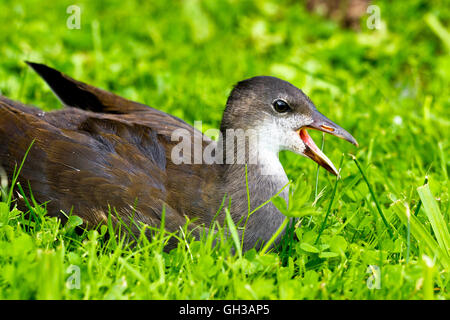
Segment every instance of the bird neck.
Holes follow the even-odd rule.
[[[221,183],[224,187],[226,193],[231,201],[231,205],[230,212],[235,222],[242,221],[241,227],[247,219],[248,213],[253,211],[268,201],[275,195],[281,191],[280,196],[284,197],[287,202],[288,196],[288,179],[278,157],[278,150],[266,145],[251,142],[251,134],[245,145],[233,139],[235,143],[230,142],[230,136],[223,132],[222,137],[218,142],[219,146],[223,146],[224,164],[221,165]],[[253,213],[248,218],[244,243],[244,247],[251,248],[259,238],[265,242],[278,228],[284,219],[284,217],[272,203],[269,202]],[[226,156],[234,154],[233,161]],[[229,149],[235,144],[232,150]]]

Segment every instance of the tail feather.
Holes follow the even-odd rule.
[[[139,103],[131,101],[106,91],[76,80],[58,71],[43,64],[25,61],[36,73],[38,73],[50,87],[56,96],[67,106],[74,107],[95,112],[117,114],[124,114],[143,111],[148,111],[149,107]]]

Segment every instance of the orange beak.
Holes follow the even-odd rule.
[[[358,144],[354,137],[345,130],[339,126],[334,123],[315,109],[312,116],[313,122],[306,127],[301,128],[297,131],[306,148],[302,153],[317,163],[331,173],[337,176],[339,175],[339,171],[335,167],[329,158],[319,149],[310,136],[307,132],[307,128],[313,129],[328,133],[335,136],[339,137],[357,146]]]

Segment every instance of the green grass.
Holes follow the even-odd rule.
[[[317,14],[308,12],[294,1],[116,1],[78,1],[82,11],[80,31],[66,28],[66,9],[72,2],[45,3],[34,0],[16,2],[0,1],[0,48],[0,94],[49,110],[60,108],[60,104],[43,82],[26,67],[24,60],[47,63],[76,78],[163,110],[188,121],[203,120],[203,131],[219,125],[227,95],[235,82],[254,75],[274,75],[290,81],[308,94],[322,113],[352,133],[361,146],[357,149],[331,136],[325,136],[324,151],[336,165],[342,159],[341,181],[321,170],[311,161],[290,153],[281,153],[281,160],[289,177],[298,190],[310,190],[296,194],[301,198],[290,214],[302,216],[289,223],[290,230],[280,250],[265,253],[254,250],[240,253],[240,237],[230,237],[213,248],[213,235],[194,242],[186,227],[174,236],[155,228],[152,242],[141,236],[132,247],[111,225],[77,234],[74,229],[81,222],[73,215],[66,226],[45,214],[45,207],[29,199],[29,212],[17,211],[4,188],[0,205],[0,299],[408,299],[449,299],[449,192],[448,188],[450,104],[450,10],[445,1],[379,1],[382,22],[380,30],[368,30],[363,16],[360,31],[342,29],[338,24]],[[179,237],[179,246],[167,254],[161,249],[169,236]],[[239,226],[229,225],[215,227],[220,240]],[[79,290],[73,276],[80,271]],[[318,143],[322,135],[313,133],[313,137]],[[21,190],[14,184],[14,195]],[[357,166],[350,153],[359,161]]]

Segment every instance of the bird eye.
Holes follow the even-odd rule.
[[[288,104],[288,103],[283,100],[279,99],[278,99],[274,101],[272,105],[276,112],[277,111],[279,113],[284,113],[292,109],[290,107]]]

